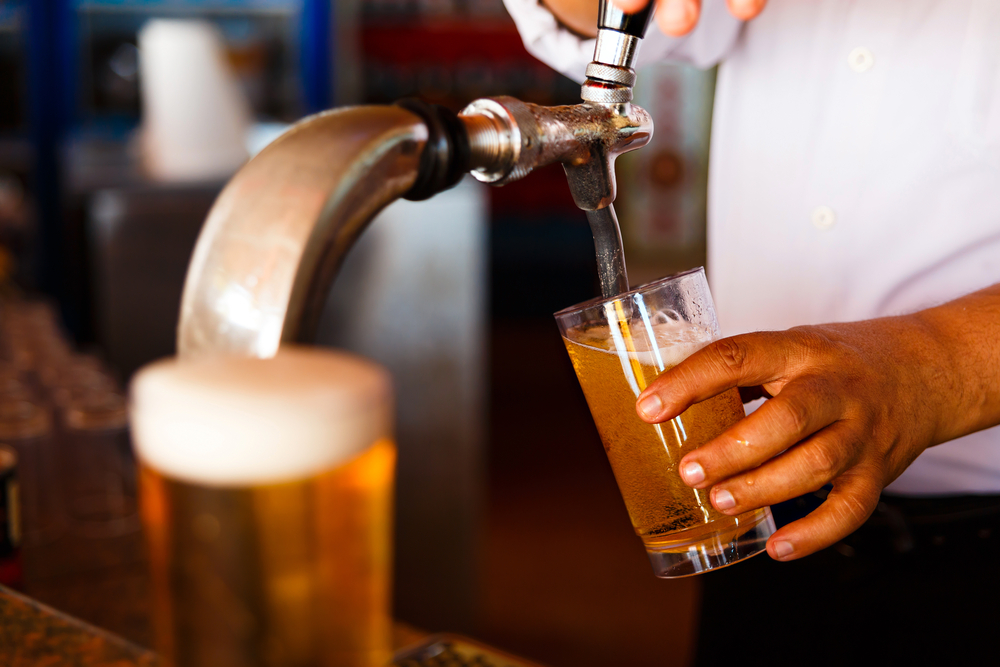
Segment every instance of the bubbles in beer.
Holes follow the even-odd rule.
[[[627,325],[615,324],[616,332],[607,324],[591,324],[575,327],[566,332],[566,338],[576,344],[607,352],[626,356],[644,365],[654,366],[661,371],[674,366],[709,343],[714,338],[711,329],[678,320],[676,313],[657,311],[647,318],[633,317]],[[622,336],[612,335],[622,331]]]
[[[637,533],[649,547],[670,544],[682,532],[702,529],[709,524],[727,518],[712,507],[706,490],[693,489],[684,484],[677,472],[677,464],[684,454],[714,438],[744,415],[738,392],[732,390],[697,404],[667,423],[651,425],[640,420],[635,409],[636,396],[661,374],[713,340],[713,332],[708,328],[680,321],[668,311],[629,319],[627,324],[584,324],[565,331],[565,343]]]

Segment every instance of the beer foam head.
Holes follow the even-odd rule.
[[[648,320],[632,319],[627,326],[602,324],[594,324],[572,329],[566,332],[566,337],[570,342],[633,358],[646,365],[662,369],[671,368],[715,339],[712,329],[666,317],[654,317]]]
[[[372,362],[339,351],[285,347],[273,358],[218,357],[189,360],[168,359],[142,368],[132,382],[130,408],[133,438],[138,456],[145,464],[163,474],[176,479],[210,485],[243,485],[282,482],[307,477],[347,461],[378,439],[391,436],[392,414],[392,391],[388,373]]]

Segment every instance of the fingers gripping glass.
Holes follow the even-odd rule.
[[[709,501],[708,490],[693,489],[684,484],[677,469],[682,456],[714,438],[745,415],[738,391],[733,389],[695,405],[668,422],[652,425],[641,421],[635,411],[636,397],[659,375],[720,336],[719,328],[703,268],[656,281],[609,300],[597,299],[557,312],[555,316],[636,532],[643,541],[657,577],[682,577],[729,565],[763,551],[775,527],[768,507],[731,517],[717,512]]]

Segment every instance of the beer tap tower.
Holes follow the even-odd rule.
[[[446,109],[410,100],[391,106],[363,106],[335,109],[305,118],[244,166],[223,189],[204,224],[188,269],[178,329],[178,351],[183,357],[224,352],[270,358],[282,342],[311,341],[327,291],[342,260],[367,223],[385,206],[399,197],[420,201],[451,187],[467,172],[484,182],[500,185],[525,177],[534,169],[555,162],[563,163],[574,200],[586,212],[593,231],[603,294],[617,294],[628,288],[618,225],[612,205],[616,195],[614,161],[619,154],[645,146],[654,131],[648,112],[631,104],[635,56],[650,19],[651,8],[630,16],[602,0],[594,61],[587,67],[581,105],[544,107],[505,97],[479,99],[456,116]]]
[[[635,55],[651,15],[649,10],[629,17],[602,0],[597,44],[579,105],[543,107],[504,97],[477,100],[458,114],[411,99],[391,106],[361,106],[335,109],[305,118],[247,163],[223,189],[206,219],[189,266],[182,299],[177,345],[180,357],[222,354],[273,357],[283,343],[312,342],[331,284],[346,254],[375,215],[395,199],[424,200],[453,186],[468,172],[481,181],[499,186],[527,176],[533,169],[555,162],[563,163],[575,202],[587,215],[594,234],[602,291],[609,295],[627,289],[620,235],[612,206],[616,193],[614,161],[619,154],[642,147],[652,138],[652,123],[646,111],[631,104]],[[455,517],[432,516],[432,520],[467,522],[467,497],[449,496],[449,504],[432,507],[435,512],[454,510]],[[418,525],[407,526],[406,534],[420,533]],[[401,442],[400,464],[404,463],[406,442]],[[401,498],[401,503],[420,503],[420,498]],[[415,458],[430,452],[406,453]]]

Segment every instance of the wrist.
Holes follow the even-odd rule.
[[[994,290],[992,295],[986,290],[940,306],[915,313],[912,317],[923,333],[926,346],[923,382],[935,399],[934,411],[940,417],[934,444],[947,441],[1000,423],[1000,343],[997,338],[997,311],[1000,306],[1000,291]]]
[[[936,316],[928,310],[919,312],[902,317],[909,332],[906,344],[900,346],[903,358],[898,363],[904,364],[916,374],[912,387],[914,394],[913,407],[930,417],[927,447],[937,445],[967,433],[966,412],[962,405],[962,374],[954,359],[955,350],[947,341],[946,331],[942,330]]]

